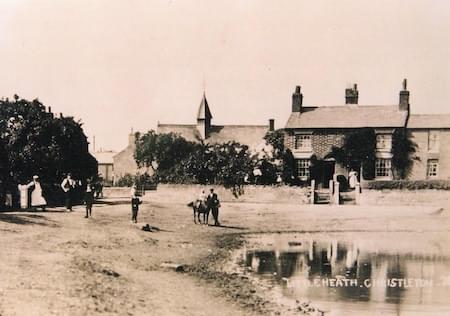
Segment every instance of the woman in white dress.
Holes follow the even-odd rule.
[[[39,207],[43,209],[44,211],[47,204],[47,203],[45,199],[42,194],[42,189],[39,178],[37,175],[33,175],[33,180],[26,186],[29,188],[33,187],[33,190],[31,194],[31,207],[35,209]]]
[[[349,186],[351,189],[355,189],[356,185],[358,182],[357,176],[357,172],[353,170],[352,169],[349,173]]]

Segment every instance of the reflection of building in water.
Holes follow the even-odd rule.
[[[280,245],[276,250],[259,252],[255,251],[247,252],[247,266],[251,265],[254,271],[263,274],[275,274],[276,280],[285,285],[289,284],[289,296],[302,297],[313,297],[317,299],[329,300],[331,295],[336,300],[365,301],[371,304],[385,303],[399,305],[409,302],[407,304],[423,304],[435,301],[440,302],[446,302],[450,288],[422,287],[386,286],[386,279],[411,279],[439,280],[440,276],[449,274],[449,258],[444,256],[440,257],[435,257],[419,255],[404,255],[380,253],[372,253],[361,250],[357,243],[345,243],[334,240],[328,242],[312,240],[308,241],[296,242],[294,247]],[[341,278],[357,280],[358,286],[335,286],[328,284],[326,280]],[[320,286],[310,286],[317,280],[323,281]],[[373,286],[364,286],[364,280],[369,280]],[[309,286],[295,286],[298,284],[309,284]]]

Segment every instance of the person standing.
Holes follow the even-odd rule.
[[[72,211],[72,197],[76,184],[74,180],[72,178],[70,172],[66,177],[61,183],[61,187],[64,192],[65,198],[65,205],[68,212]]]
[[[139,208],[139,204],[141,204],[141,202],[138,196],[137,191],[136,184],[133,184],[131,190],[131,200],[132,216],[131,221],[135,223],[137,223],[137,219]]]
[[[93,185],[91,180],[87,178],[87,182],[85,194],[86,214],[85,218],[92,217],[92,207],[94,200],[94,185]]]
[[[33,187],[33,190],[31,194],[31,207],[35,209],[39,208],[40,207],[44,211],[47,204],[46,200],[45,199],[42,194],[42,188],[41,186],[39,177],[37,175],[33,175],[33,180],[27,185],[27,189]]]
[[[219,214],[220,202],[216,193],[214,193],[214,189],[210,188],[210,193],[207,198],[207,206],[211,209],[214,220],[215,221],[214,226],[220,226],[219,219]]]
[[[357,176],[357,172],[352,169],[351,170],[349,173],[349,178],[348,183],[349,181],[349,186],[351,189],[355,189],[356,185],[358,182]]]

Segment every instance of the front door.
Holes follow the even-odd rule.
[[[333,177],[335,170],[335,162],[333,161],[324,161],[320,179],[323,188],[329,188],[329,181],[333,179]]]

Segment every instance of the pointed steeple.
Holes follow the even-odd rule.
[[[200,104],[197,115],[197,128],[200,133],[202,139],[204,140],[208,138],[211,125],[211,121],[212,117],[211,112],[209,108],[205,93],[204,91],[203,93],[203,97]]]
[[[208,104],[206,97],[205,92],[203,92],[203,96],[198,110],[197,120],[200,120],[211,119],[212,117]]]

